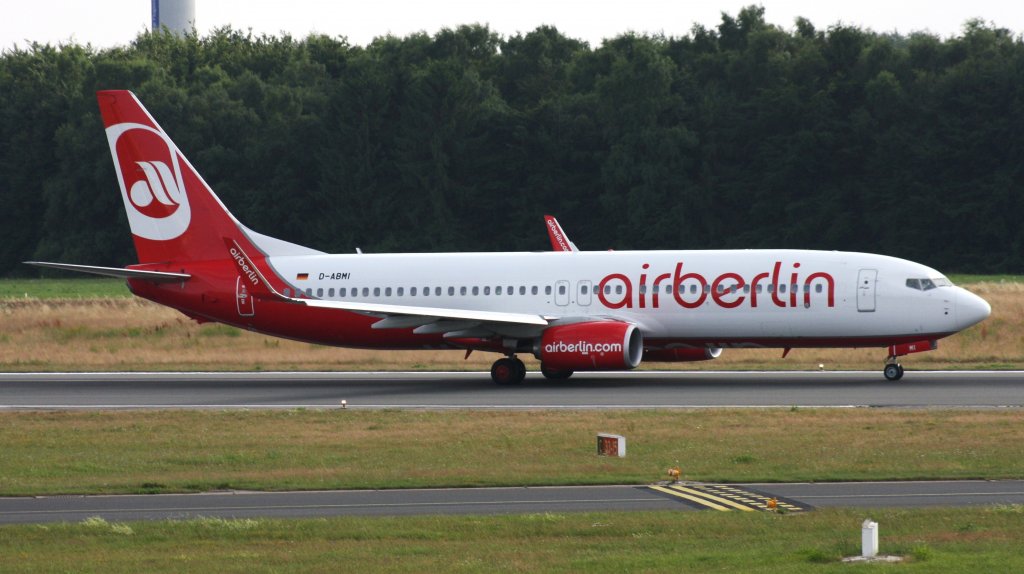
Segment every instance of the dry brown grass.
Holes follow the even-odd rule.
[[[495,355],[476,352],[466,361],[461,351],[378,351],[332,348],[279,339],[218,325],[198,325],[175,311],[140,299],[102,299],[48,300],[21,298],[0,300],[0,370],[13,371],[45,370],[70,371],[126,370],[488,370]],[[914,369],[973,368],[1016,368],[1024,365],[1024,283],[980,283],[967,287],[992,303],[993,315],[985,322],[940,343],[938,351],[908,356],[903,363]],[[719,369],[815,369],[822,363],[827,370],[879,369],[885,354],[882,349],[797,349],[784,361],[779,350],[727,350],[719,360],[698,363],[646,365],[652,368]],[[531,370],[538,368],[535,360],[524,356]]]

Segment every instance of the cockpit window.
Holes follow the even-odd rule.
[[[933,278],[910,278],[906,280],[906,286],[910,288],[923,291],[927,291],[939,287],[951,286],[952,284],[946,277],[935,277]]]

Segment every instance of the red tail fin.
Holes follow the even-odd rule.
[[[224,237],[244,241],[242,228],[172,141],[132,93],[128,91],[100,91],[97,97],[118,179],[140,263],[224,258]]]

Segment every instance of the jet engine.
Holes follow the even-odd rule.
[[[541,360],[546,370],[563,372],[605,370],[626,370],[635,368],[640,364],[643,354],[643,337],[635,325],[617,321],[598,321],[555,326],[544,331],[534,350],[534,355]]]

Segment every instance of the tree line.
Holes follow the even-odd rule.
[[[594,47],[547,27],[505,38],[478,24],[352,46],[344,38],[260,36],[224,27],[204,37],[145,32],[127,46],[101,49],[78,45],[36,45],[0,53],[0,275],[35,273],[18,262],[29,259],[113,265],[136,262],[94,94],[99,89],[132,89],[239,219],[260,232],[330,252],[549,250],[541,214],[554,213],[575,243],[585,249],[801,248],[867,251],[909,258],[947,271],[1024,273],[1024,40],[1011,32],[979,21],[967,22],[959,36],[944,39],[925,33],[885,34],[841,24],[820,30],[801,18],[790,31],[765,23],[763,8],[751,6],[680,38],[624,34]]]

